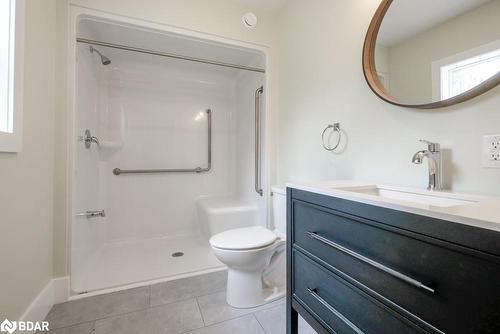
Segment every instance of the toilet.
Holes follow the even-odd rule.
[[[262,226],[245,227],[228,230],[217,234],[210,238],[210,244],[216,257],[228,267],[227,294],[227,301],[229,305],[238,308],[251,308],[271,302],[285,295],[285,283],[284,274],[285,270],[286,228],[286,200],[285,189],[280,187],[273,187],[273,214],[275,230],[272,231]]]

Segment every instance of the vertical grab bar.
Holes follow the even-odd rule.
[[[260,122],[261,104],[261,96],[263,92],[263,85],[255,91],[255,191],[261,196],[263,196],[263,193],[261,181],[261,126]]]
[[[206,110],[207,118],[207,123],[208,127],[207,132],[208,137],[207,140],[208,144],[207,155],[207,168],[204,169],[204,171],[210,171],[212,166],[212,112],[211,108]]]

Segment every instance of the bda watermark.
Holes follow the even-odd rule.
[[[34,331],[49,332],[49,322],[45,321],[39,321],[35,322],[31,321],[12,321],[5,319],[0,325],[0,332],[4,332],[7,333],[12,334],[17,331],[18,333],[29,331]]]

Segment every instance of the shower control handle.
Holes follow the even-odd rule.
[[[104,210],[97,210],[95,211],[88,211],[81,213],[76,214],[76,216],[81,217],[83,216],[87,218],[87,219],[101,217],[105,217],[106,215]]]
[[[83,140],[85,144],[85,148],[88,149],[90,148],[92,143],[95,143],[99,148],[100,144],[98,138],[92,135],[89,129],[88,128],[85,132],[84,137],[82,137],[82,141]]]

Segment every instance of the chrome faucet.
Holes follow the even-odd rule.
[[[442,190],[442,158],[440,150],[440,145],[426,140],[421,140],[419,141],[428,145],[428,149],[416,152],[413,156],[412,161],[415,164],[420,164],[423,162],[423,158],[426,157],[428,161],[429,182],[427,189],[430,190]]]

